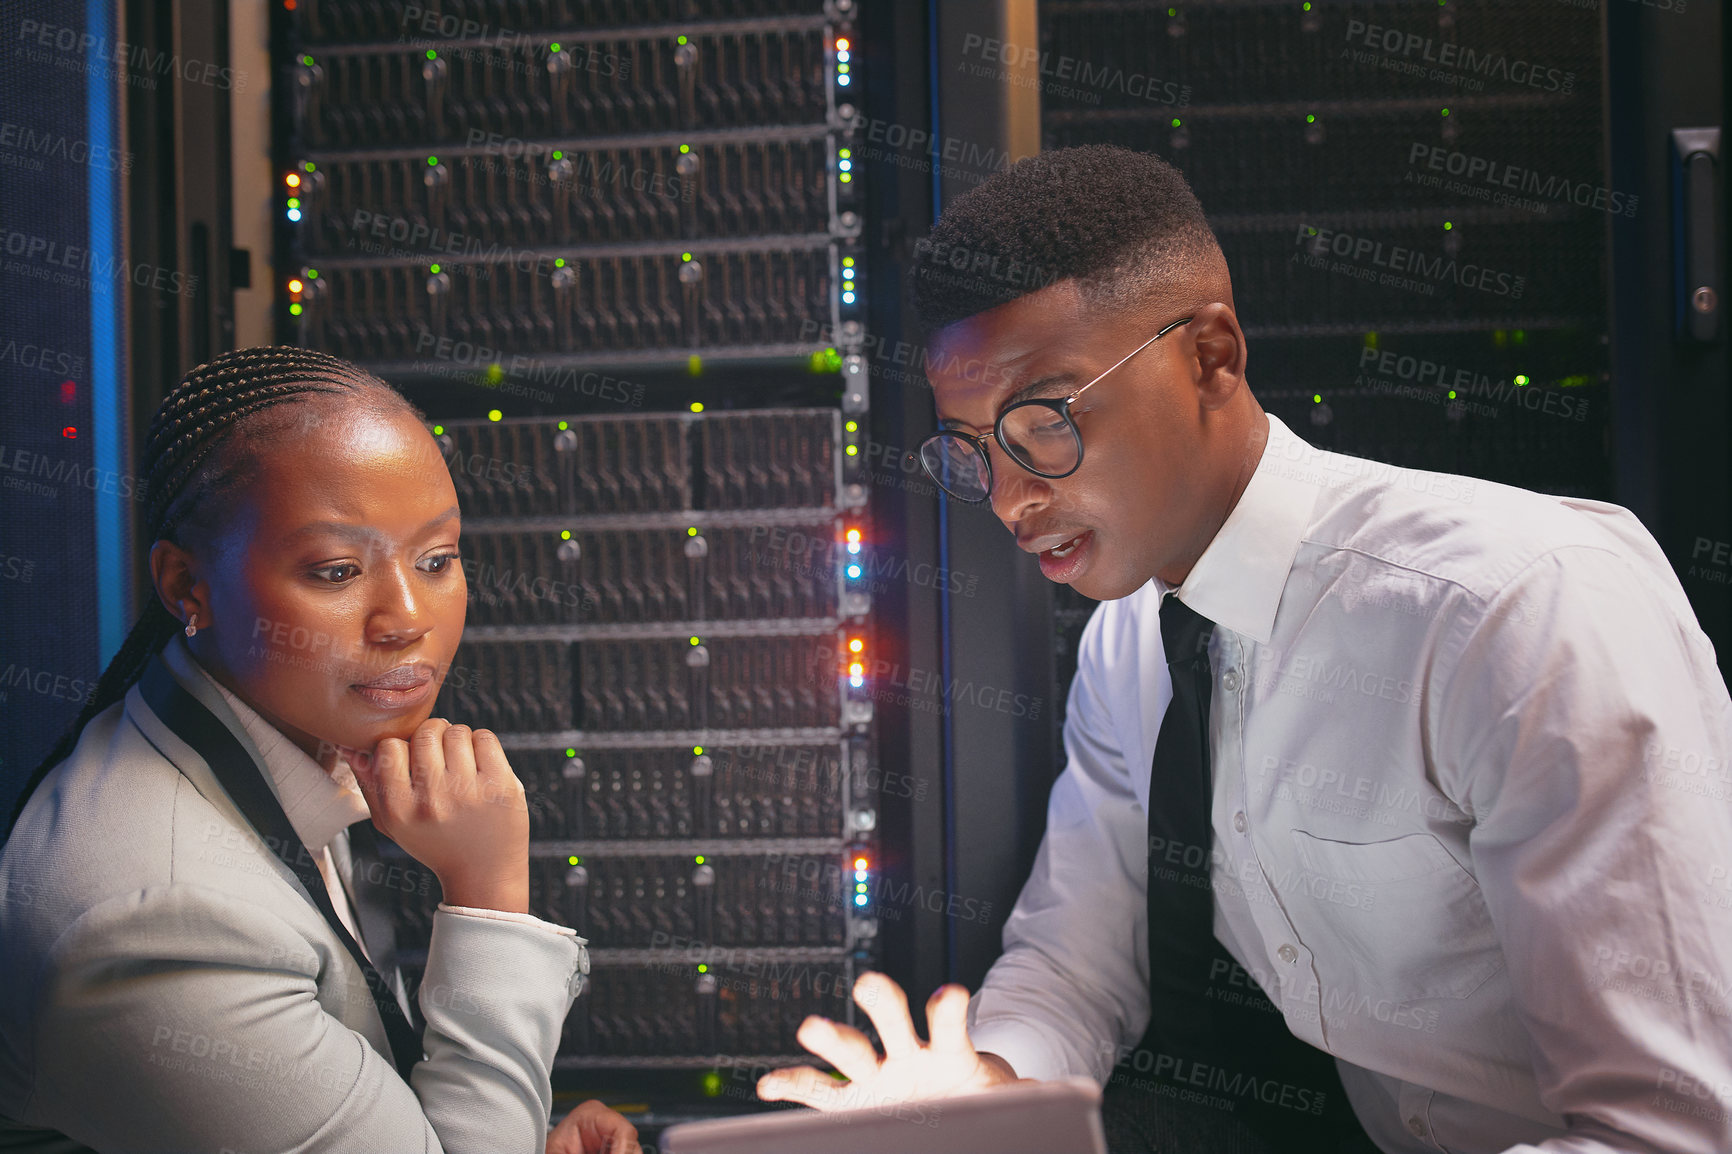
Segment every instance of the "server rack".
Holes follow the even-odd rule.
[[[636,1100],[648,1133],[672,1119],[753,1107],[756,1075],[801,1057],[793,1032],[809,1012],[852,1021],[851,979],[875,960],[880,896],[876,722],[865,670],[878,651],[867,571],[875,537],[861,451],[871,410],[861,357],[867,288],[850,102],[864,89],[851,0],[743,0],[367,3],[303,0],[275,13],[278,333],[351,359],[397,384],[426,411],[463,506],[469,625],[436,711],[499,732],[532,807],[532,910],[590,938],[593,971],[566,1024],[556,1064],[556,1091]],[[406,899],[398,932],[409,977],[423,956],[436,895]]]

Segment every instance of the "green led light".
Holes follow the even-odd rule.
[[[839,179],[841,183],[850,183],[852,179],[851,173],[841,173]]]
[[[680,144],[679,148],[680,154],[688,154],[692,147],[688,144]]]
[[[568,865],[577,865],[580,859],[576,856],[570,856],[568,859]]]
[[[1526,386],[1530,381],[1530,377],[1519,374],[1514,377],[1514,384],[1518,386]]]
[[[316,165],[312,162],[306,162],[303,166],[305,171],[310,172],[316,171]]]
[[[504,371],[501,365],[497,363],[493,363],[488,366],[485,373],[486,379],[489,385],[496,387],[504,380]]]
[[[1446,107],[1441,109],[1441,115],[1444,117],[1448,117],[1450,114],[1450,109]]]
[[[1307,12],[1311,10],[1312,4],[1307,0],[1302,5],[1302,10]]]
[[[502,412],[497,409],[491,409],[487,415],[489,420],[495,422],[502,420]]]
[[[290,314],[294,316],[300,316],[303,310],[300,303],[292,303],[289,307]]]
[[[691,252],[682,252],[682,261],[687,262],[691,261],[693,258]]]
[[[1315,114],[1308,114],[1306,118],[1306,123],[1314,123],[1316,119]]]
[[[552,154],[552,159],[557,160],[563,159],[563,152],[560,150],[555,150]]]
[[[1171,127],[1177,128],[1181,126],[1182,122],[1180,118],[1175,117],[1171,121]]]
[[[855,258],[851,257],[844,257],[842,263],[845,268],[850,268],[855,266]]]
[[[442,425],[434,425],[432,431],[435,436],[442,435],[444,431]]]
[[[866,893],[868,889],[867,883],[862,882],[856,884],[856,892],[862,893]]]
[[[565,754],[568,758],[575,757],[578,752],[573,748],[566,748]]]
[[[1322,401],[1321,394],[1314,394],[1313,399],[1314,403],[1320,404]]]
[[[1453,228],[1453,223],[1449,221],[1445,221],[1443,224],[1444,231],[1451,231]]]
[[[709,972],[707,964],[699,964],[697,968],[700,974]]]
[[[694,526],[690,526],[687,530],[688,536],[693,537],[697,536],[699,530]]]
[[[699,854],[694,856],[694,860],[696,864],[704,864],[706,859],[705,855]]]
[[[723,1092],[723,1080],[718,1070],[710,1070],[705,1073],[703,1077],[703,1087],[705,1095],[709,1097],[717,1097]]]
[[[689,637],[689,642],[691,646],[696,646],[700,645],[700,638],[696,636]]]
[[[846,422],[845,429],[849,432],[856,432],[858,429],[858,422],[851,420]]]
[[[287,206],[291,208],[296,208],[300,207],[300,199],[293,197],[287,199]]]
[[[684,35],[677,36],[677,44],[684,45],[688,43],[688,38]]]
[[[433,49],[429,49],[425,51],[427,60],[433,60],[437,59],[437,51]]]
[[[565,262],[564,258],[556,258],[554,263],[556,268],[561,268],[565,267]]]
[[[847,446],[845,451],[847,456],[857,456],[859,451],[856,445],[851,444]]]
[[[303,55],[301,62],[307,66],[314,66],[314,58],[310,55]]]
[[[705,749],[700,745],[693,747],[693,753],[696,755],[702,755]]]
[[[319,274],[316,269],[309,269],[305,271],[307,279],[318,279]]]
[[[850,69],[848,64],[842,63],[837,66],[839,74],[848,74]]]
[[[572,536],[571,530],[562,530],[560,535],[562,540],[570,540]]]
[[[704,411],[704,406],[702,402],[691,402],[689,408],[692,413],[700,413]]]
[[[1448,398],[1452,400],[1456,398],[1456,391],[1451,389],[1448,393]]]
[[[563,431],[568,429],[569,425],[568,421],[560,420],[557,425],[557,429]]]
[[[441,272],[441,266],[438,264],[434,264],[430,266],[430,273],[437,274]]]
[[[700,375],[702,371],[702,360],[700,355],[694,353],[689,356],[687,362],[687,369],[688,375],[695,376]]]
[[[556,53],[561,51],[561,45],[556,42],[549,45],[550,52]]]
[[[840,149],[838,154],[840,158],[845,159],[851,158],[851,149],[845,148]]]
[[[438,157],[431,155],[427,157],[427,165],[431,167],[438,165]]]

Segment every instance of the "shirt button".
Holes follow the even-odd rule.
[[[1235,831],[1242,834],[1245,833],[1248,827],[1248,822],[1244,812],[1240,811],[1235,813],[1232,820]]]
[[[1222,682],[1224,689],[1229,693],[1234,692],[1239,688],[1240,680],[1238,672],[1233,669],[1229,669],[1223,673]]]
[[[1295,948],[1290,944],[1282,944],[1277,951],[1277,955],[1282,962],[1290,965],[1295,963],[1298,958],[1298,954]]]
[[[1418,1116],[1413,1116],[1406,1121],[1409,1129],[1417,1138],[1424,1139],[1427,1137],[1427,1127],[1423,1119]]]

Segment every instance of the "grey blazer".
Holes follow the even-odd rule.
[[[589,967],[583,941],[529,925],[440,910],[435,917],[419,1004],[426,1020],[423,1059],[404,1082],[395,1069],[382,1020],[358,966],[285,864],[262,846],[202,758],[163,724],[136,689],[86,725],[74,753],[39,785],[0,856],[0,1150],[260,1154],[264,1152],[541,1154],[552,1107],[550,1076],[562,1024]],[[177,671],[175,675],[236,737],[258,765],[258,751],[213,686]]]

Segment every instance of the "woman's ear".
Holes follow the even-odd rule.
[[[161,602],[168,612],[184,623],[192,622],[195,613],[198,628],[209,628],[214,622],[207,600],[208,589],[197,573],[195,559],[186,549],[170,541],[158,540],[152,547],[149,560],[153,584]]]

